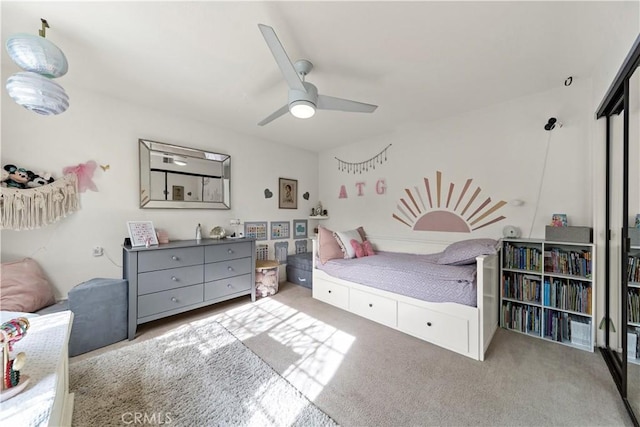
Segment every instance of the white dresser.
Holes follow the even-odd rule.
[[[73,314],[70,310],[61,312],[29,318],[30,326],[25,337],[14,345],[14,353],[25,352],[27,357],[25,366],[21,371],[21,375],[29,376],[29,381],[23,391],[0,404],[0,425],[7,426],[70,426],[73,409],[73,394],[69,394],[68,373],[68,342],[73,318]]]
[[[124,277],[128,282],[128,339],[135,338],[137,325],[241,296],[248,295],[255,301],[255,270],[256,260],[255,239],[224,240],[205,239],[201,240],[176,241],[151,247],[123,248]]]

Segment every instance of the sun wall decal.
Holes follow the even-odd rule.
[[[464,232],[468,233],[498,222],[507,217],[500,216],[494,214],[507,203],[503,201],[498,201],[492,205],[492,198],[488,197],[482,200],[480,187],[476,187],[473,192],[468,191],[472,184],[473,179],[467,179],[456,197],[456,186],[453,182],[449,183],[448,190],[443,191],[442,182],[442,171],[436,171],[436,182],[433,187],[428,178],[424,177],[424,190],[415,185],[413,189],[405,188],[406,197],[400,198],[397,208],[398,212],[393,214],[392,217],[403,224],[416,231]],[[464,201],[468,194],[468,199]]]

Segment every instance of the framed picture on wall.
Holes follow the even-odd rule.
[[[293,226],[294,232],[293,237],[296,239],[303,238],[307,238],[308,233],[307,230],[307,220],[301,219],[294,219],[293,222]]]
[[[297,209],[297,203],[298,181],[294,179],[279,178],[279,209]]]

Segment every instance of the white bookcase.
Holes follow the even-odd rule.
[[[595,277],[594,244],[557,242],[529,239],[503,239],[501,254],[501,285],[500,326],[507,329],[588,351],[593,351],[595,336],[594,318],[595,308],[595,293],[593,277]]]
[[[628,267],[628,275],[627,279],[628,283],[627,330],[627,361],[636,364],[640,364],[640,246],[632,246],[629,252]]]

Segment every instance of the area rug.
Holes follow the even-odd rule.
[[[164,335],[70,364],[70,392],[76,393],[72,425],[81,427],[90,426],[156,425],[187,426],[332,426],[337,424],[220,324],[210,318],[179,327]]]

